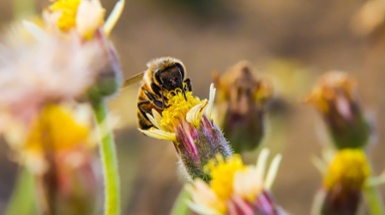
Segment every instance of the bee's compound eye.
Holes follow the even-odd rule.
[[[184,73],[185,75],[184,67],[179,63],[175,63],[175,67],[176,65],[181,73],[182,79],[184,79]]]
[[[157,69],[154,74],[155,80],[156,83],[157,81],[157,84],[161,84],[162,82],[160,76],[161,72],[160,71],[162,70],[158,69]]]

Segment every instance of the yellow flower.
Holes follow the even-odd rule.
[[[90,111],[85,112],[86,109],[79,108],[77,109],[70,108],[69,106],[52,104],[45,107],[40,114],[35,116],[29,124],[28,126],[23,126],[23,122],[15,123],[5,131],[6,140],[14,150],[19,161],[28,167],[31,171],[39,174],[44,172],[48,169],[46,158],[47,153],[53,156],[53,153],[58,153],[63,152],[77,148],[90,148],[96,145],[92,142],[91,127],[90,121],[91,117]]]
[[[49,7],[50,14],[47,15],[49,19],[52,19],[57,27],[59,29],[64,32],[68,32],[74,28],[83,38],[88,39],[92,39],[95,33],[98,29],[102,29],[107,36],[115,25],[121,14],[124,6],[124,0],[120,0],[115,6],[109,17],[106,22],[104,22],[105,10],[101,5],[100,0],[58,0]]]
[[[195,106],[202,103],[198,97],[194,97],[191,92],[187,92],[185,93],[186,97],[186,100],[185,98],[181,91],[182,90],[177,89],[175,93],[173,92],[167,94],[167,98],[168,100],[166,105],[169,106],[162,113],[162,118],[160,121],[160,127],[169,132],[175,132],[176,128],[178,125],[180,120],[184,120],[180,118],[186,117],[187,113]]]
[[[365,184],[370,175],[370,168],[367,160],[365,155],[363,151],[359,149],[345,149],[339,151],[335,156],[333,160],[330,164],[326,172],[324,180],[324,184],[327,189],[331,189],[337,186],[341,186],[346,189],[353,190],[358,190],[364,187]]]
[[[60,16],[57,21],[57,25],[59,29],[63,31],[67,31],[76,26],[76,16],[79,5],[81,1],[82,0],[58,0],[52,4],[49,8],[52,12],[56,12],[60,13]]]
[[[219,199],[224,202],[232,196],[233,190],[233,186],[234,176],[236,172],[243,170],[246,168],[243,163],[239,155],[234,155],[225,159],[219,154],[216,159],[211,160],[206,166],[206,171],[208,171],[211,177],[210,186]]]
[[[276,208],[272,210],[277,210],[277,206],[272,202],[268,203],[265,201],[257,201],[259,196],[263,194],[263,198],[269,198],[268,192],[275,178],[281,158],[278,154],[273,160],[265,176],[266,165],[269,151],[264,148],[259,156],[257,166],[248,166],[244,165],[239,155],[235,155],[226,159],[219,155],[208,163],[205,168],[209,173],[211,180],[208,184],[204,184],[202,180],[198,179],[194,180],[193,184],[187,186],[188,191],[192,194],[192,201],[188,203],[191,209],[200,214],[217,214],[219,215],[228,214],[230,208],[236,206],[239,210],[249,212],[239,214],[254,214],[256,208],[263,212],[266,208]]]
[[[175,133],[179,124],[183,121],[190,123],[196,127],[199,127],[200,121],[204,113],[210,120],[213,107],[213,103],[215,95],[215,89],[212,83],[210,87],[210,92],[209,101],[205,100],[201,101],[198,97],[194,97],[191,92],[186,92],[186,99],[180,90],[176,90],[175,92],[171,92],[166,95],[168,99],[167,108],[163,110],[161,115],[155,110],[152,111],[153,115],[147,114],[147,116],[156,128],[152,128],[148,130],[141,130],[141,132],[149,136],[159,139],[167,140],[176,141],[176,135]]]
[[[45,107],[40,115],[32,121],[29,134],[24,146],[26,149],[34,151],[41,151],[44,147],[48,150],[58,151],[70,148],[79,144],[80,143],[86,143],[90,133],[89,125],[78,122],[74,118],[70,110],[64,108],[56,105],[49,105]]]
[[[139,130],[148,136],[159,139],[172,141],[178,154],[182,169],[185,173],[186,179],[191,180],[196,178],[200,178],[205,181],[209,179],[208,174],[203,171],[203,167],[213,158],[219,153],[224,157],[229,157],[232,153],[231,149],[219,128],[212,121],[211,115],[215,93],[215,88],[211,83],[209,100],[202,100],[192,95],[192,92],[186,92],[185,96],[180,89],[169,92],[165,92],[165,95],[168,100],[165,109],[160,113],[153,109],[152,114],[147,114],[147,117],[154,127],[147,130]]]

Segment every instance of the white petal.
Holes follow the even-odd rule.
[[[146,113],[146,115],[149,120],[156,128],[160,128],[158,123],[152,115],[148,113]]]
[[[22,23],[24,27],[36,40],[41,41],[46,41],[50,39],[49,34],[46,32],[41,28],[35,24],[29,21],[23,20]]]
[[[262,179],[257,173],[256,169],[251,167],[248,167],[247,169],[240,171],[236,172],[234,176],[233,186],[234,192],[236,195],[240,196],[249,200],[251,199],[255,199],[258,194],[260,193],[263,188]]]
[[[365,187],[377,186],[385,183],[385,171],[383,171],[380,175],[375,177],[369,178],[365,185]]]
[[[109,17],[107,19],[104,25],[104,31],[107,36],[109,35],[113,28],[116,24],[120,17],[124,8],[125,2],[125,0],[119,0],[121,1],[117,2]]]
[[[257,173],[263,180],[265,173],[266,165],[268,156],[269,154],[269,150],[267,148],[263,148],[258,157],[258,160],[256,166]]]
[[[212,113],[214,105],[215,96],[216,92],[216,88],[215,88],[213,83],[211,83],[210,87],[209,102],[206,110],[206,114],[209,119],[211,119],[212,115]]]
[[[194,203],[190,201],[186,201],[187,205],[194,211],[199,214],[204,215],[222,215],[221,213],[216,210],[212,208],[207,207],[206,205]]]
[[[141,132],[148,136],[159,139],[172,141],[175,142],[176,140],[176,134],[174,133],[169,132],[157,129],[155,129],[143,130],[139,129]]]
[[[101,5],[100,2],[94,1],[85,1],[83,0],[79,5],[77,10],[76,19],[76,28],[79,34],[83,36],[83,37],[92,36],[93,34],[103,23],[104,10]]]
[[[159,126],[161,123],[162,116],[158,113],[160,112],[158,112],[154,109],[152,109],[152,115],[155,120]]]
[[[313,157],[312,160],[313,165],[319,170],[321,174],[324,174],[327,168],[327,163],[325,161],[318,157]]]
[[[264,188],[268,190],[270,190],[271,187],[276,177],[278,170],[281,159],[282,161],[282,156],[279,154],[275,156],[270,166],[269,170],[267,174],[267,176],[264,182]]]
[[[200,122],[200,120],[204,112],[203,112],[208,103],[207,100],[206,100],[201,103],[197,105],[190,109],[186,115],[186,120],[191,123],[195,126],[198,127]]]

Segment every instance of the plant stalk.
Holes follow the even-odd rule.
[[[107,105],[103,99],[92,102],[92,106],[95,114],[100,141],[99,149],[103,167],[104,182],[105,190],[105,215],[120,215],[120,183],[118,169],[117,159],[117,155],[113,136],[112,131],[108,123],[108,109]]]
[[[189,209],[187,204],[186,201],[190,195],[186,189],[182,188],[176,200],[175,201],[172,209],[170,215],[186,215],[189,213]]]
[[[33,176],[26,168],[22,168],[20,172],[19,173],[18,178],[9,203],[5,212],[5,215],[28,215],[32,214],[34,207],[34,180]]]
[[[376,186],[372,185],[374,186],[369,186],[365,188],[364,193],[365,198],[369,207],[370,213],[371,214],[385,214],[385,210],[382,199],[381,195]]]

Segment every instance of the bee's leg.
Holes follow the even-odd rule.
[[[147,100],[146,101],[142,101],[138,102],[137,106],[140,111],[145,118],[148,119],[147,114],[146,116],[147,112],[149,114],[152,114],[144,107],[147,106],[151,105],[151,102]]]
[[[188,88],[184,90],[186,91],[192,91],[192,89],[191,80],[188,78],[183,82],[187,85],[184,87]]]
[[[158,107],[163,108],[165,107],[165,102],[162,88],[157,85],[154,83],[152,83],[151,86],[151,88],[154,92],[155,93],[162,98],[161,106],[157,105]]]
[[[161,92],[162,104],[162,108],[166,107],[164,106],[165,102],[163,91],[162,89]]]
[[[162,94],[161,87],[160,87],[154,83],[151,83],[151,88],[156,95],[161,96]]]
[[[163,102],[160,101],[155,98],[154,95],[147,91],[144,91],[144,92],[146,95],[151,101],[152,102],[157,106],[160,108],[163,108],[164,106]]]

